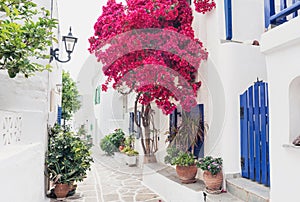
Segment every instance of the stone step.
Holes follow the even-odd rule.
[[[231,179],[226,179],[226,186],[227,192],[228,192],[233,195],[246,202],[269,202],[269,196],[270,188],[252,181],[248,179],[242,178],[233,178]]]
[[[206,198],[206,202],[244,202],[244,201],[236,197],[229,193],[222,193],[218,194],[207,194]]]

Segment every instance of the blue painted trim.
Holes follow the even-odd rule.
[[[60,126],[61,125],[62,113],[62,107],[58,106],[57,120],[57,122]]]
[[[247,135],[248,135],[249,139],[249,165],[250,179],[255,180],[255,171],[254,173],[255,168],[254,149],[254,119],[253,121],[254,110],[253,105],[254,107],[253,100],[253,86],[251,86],[248,90],[248,105],[249,109],[248,117],[249,131]]]
[[[268,126],[266,120],[266,115],[267,117],[266,110],[267,106],[266,101],[267,96],[265,91],[266,87],[265,83],[261,83],[260,86],[260,96],[261,104],[260,108],[261,120],[261,161],[262,177],[261,175],[262,183],[266,185],[267,185],[267,173],[268,175],[267,168],[267,143],[268,145],[267,136],[267,129],[266,129]]]
[[[287,5],[286,0],[280,0],[280,9],[281,11],[287,8]],[[281,19],[281,23],[283,23],[287,21],[287,19],[288,18],[284,17]]]
[[[129,133],[133,133],[134,131],[134,112],[130,112],[129,115]]]
[[[226,34],[226,40],[231,40],[232,38],[232,7],[231,0],[224,0],[225,17]]]
[[[284,18],[289,15],[299,10],[300,8],[300,1],[295,2],[293,5],[292,5],[287,8],[283,9],[283,10],[276,14],[271,16],[270,19],[270,23],[273,24],[281,24],[280,19]]]
[[[296,10],[293,14],[293,18],[297,17],[298,16],[298,12]],[[292,3],[294,4],[299,0],[293,0]]]
[[[270,23],[270,17],[275,14],[275,5],[274,0],[264,0],[264,4],[265,20],[265,28],[267,29],[269,27]]]
[[[268,175],[267,182],[267,186],[270,186],[270,162],[269,145],[270,140],[269,129],[269,105],[268,88],[268,83],[266,83],[266,96],[267,94],[266,101],[267,106],[266,109],[266,116],[267,114],[266,118],[267,128],[266,134],[267,132],[267,140],[268,142],[266,150],[267,154],[267,177]]]
[[[240,95],[240,105],[241,109],[240,109],[243,116],[240,116],[240,128],[241,136],[240,140],[241,148],[241,158],[243,159],[242,172],[242,176],[246,178],[249,178],[249,157],[248,144],[249,146],[248,137],[248,123],[247,96],[247,90],[244,94]]]
[[[254,90],[255,106],[254,111],[255,117],[254,121],[255,121],[255,159],[255,179],[257,182],[261,182],[261,158],[260,153],[261,153],[260,149],[261,137],[260,128],[259,109],[259,98],[260,100],[259,93],[259,82],[256,82],[254,86]]]

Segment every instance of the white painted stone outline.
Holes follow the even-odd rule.
[[[0,111],[0,147],[7,146],[5,145],[15,144],[21,141],[22,131],[22,115],[21,113],[5,111]]]

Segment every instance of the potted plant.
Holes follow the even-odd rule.
[[[203,174],[203,178],[205,183],[207,192],[212,193],[220,193],[222,188],[223,179],[222,166],[222,158],[214,158],[211,156],[207,156],[203,158],[202,158],[197,161],[197,167],[201,168],[204,172]]]
[[[85,142],[78,137],[75,137],[72,132],[59,130],[57,134],[52,134],[49,139],[48,150],[46,156],[46,160],[48,175],[49,177],[55,184],[54,192],[57,198],[65,198],[70,190],[70,186],[73,182],[77,181],[81,181],[85,178],[87,170],[90,170],[91,162],[93,162],[90,151]]]
[[[169,163],[172,165],[176,165],[176,171],[183,184],[184,183],[192,183],[196,181],[195,177],[197,173],[197,169],[195,161],[194,150],[195,146],[199,140],[203,141],[204,133],[204,124],[201,117],[192,117],[189,112],[182,111],[180,114],[182,119],[181,124],[176,128],[172,128],[172,137],[167,140],[170,142],[167,152],[167,156],[165,158],[165,163]],[[183,172],[187,176],[182,176]]]
[[[121,152],[125,154],[126,154],[125,159],[126,164],[130,166],[132,166],[136,165],[137,159],[137,155],[138,157],[139,152],[135,150],[128,146],[125,146],[125,147]]]
[[[172,165],[176,165],[176,172],[178,176],[182,183],[191,183],[196,182],[196,178],[195,177],[197,173],[196,161],[193,154],[189,152],[184,152],[175,147],[169,147],[167,150],[167,156],[165,156],[165,163],[168,163]]]
[[[125,140],[125,133],[121,130],[123,129],[115,129],[113,133],[106,135],[102,140],[101,138],[100,144],[100,148],[108,155],[112,155],[115,153],[113,152],[118,152],[121,145],[123,145]]]
[[[166,141],[167,142],[169,142],[169,147],[175,147],[180,149],[181,151],[186,152],[190,152],[196,156],[198,156],[197,152],[193,151],[195,150],[195,146],[200,146],[197,144],[203,142],[204,138],[204,136],[207,126],[204,122],[201,116],[197,117],[191,115],[190,112],[182,111],[181,113],[180,111],[181,122],[179,126],[173,127],[170,129],[172,130],[165,133],[170,135],[168,137]]]

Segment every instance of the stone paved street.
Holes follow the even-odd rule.
[[[142,179],[142,169],[137,167],[128,167],[127,165],[123,165],[118,162],[111,157],[106,156],[99,150],[101,149],[95,147],[93,150],[93,155],[95,163],[92,166],[92,170],[88,173],[88,177],[82,182],[78,184],[77,190],[75,195],[64,200],[68,202],[138,202],[136,201],[145,202],[156,202],[163,201],[158,195],[149,189],[143,184]],[[58,200],[51,200],[51,202],[58,202]]]

